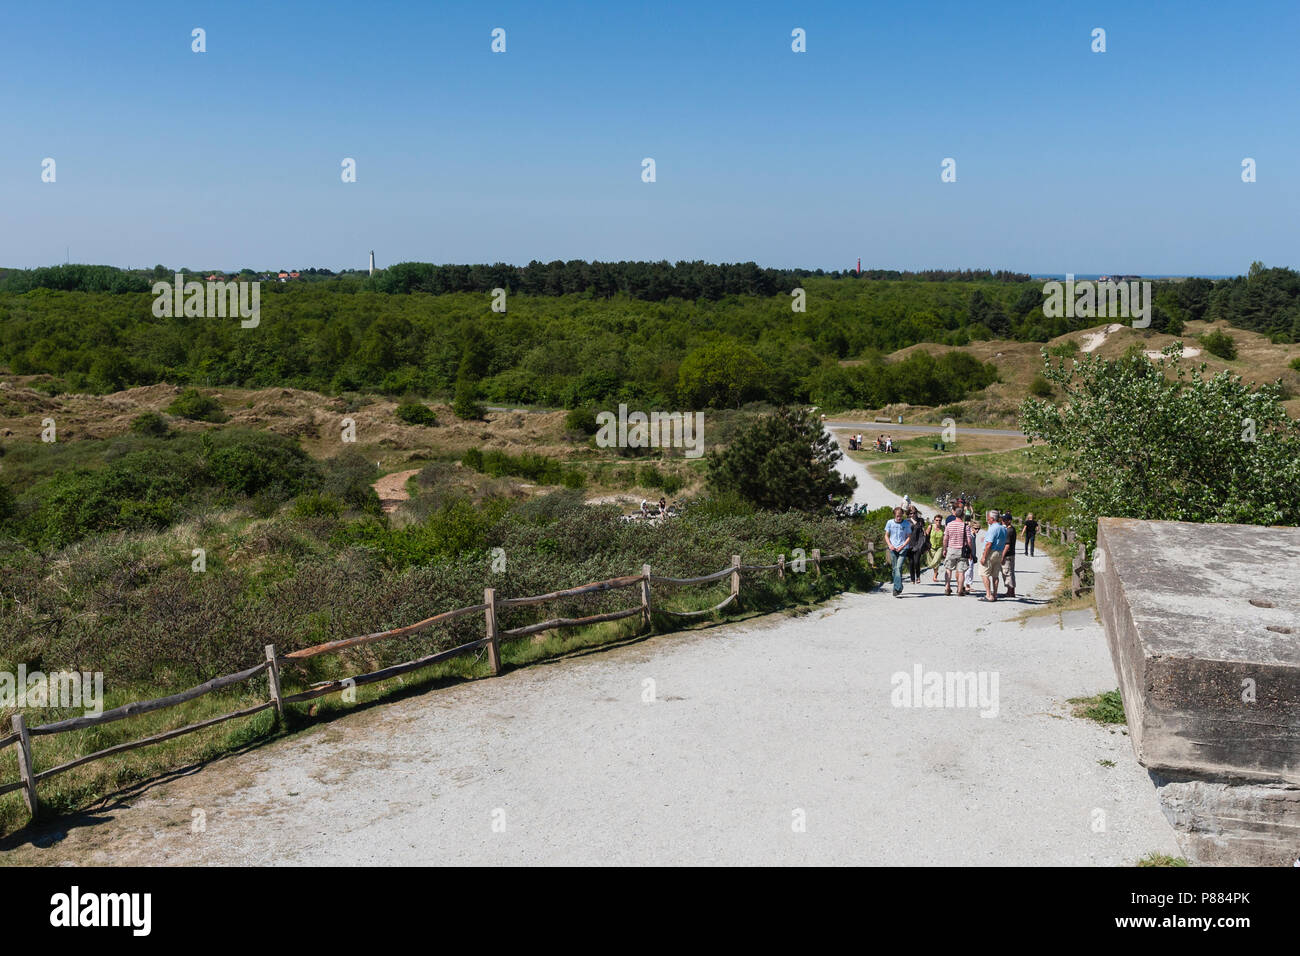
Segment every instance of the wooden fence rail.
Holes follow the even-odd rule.
[[[1059,544],[1066,546],[1078,544],[1077,553],[1071,558],[1071,595],[1076,598],[1081,597],[1084,592],[1093,589],[1093,584],[1088,583],[1090,568],[1087,558],[1086,546],[1081,542],[1077,542],[1076,530],[1044,521],[1040,523],[1040,532],[1049,540],[1056,539]]]
[[[486,648],[490,670],[495,677],[501,670],[499,644],[501,637],[523,637],[555,629],[619,620],[641,615],[643,626],[652,627],[651,586],[707,584],[730,578],[730,594],[719,604],[697,611],[657,610],[675,617],[696,617],[716,612],[739,600],[741,572],[777,572],[783,579],[787,568],[784,553],[774,565],[741,565],[740,555],[733,555],[729,566],[713,573],[689,578],[657,577],[646,564],[640,573],[540,595],[498,599],[493,588],[485,589],[485,603],[446,611],[407,626],[328,642],[279,655],[273,645],[266,646],[266,660],[234,674],[217,677],[173,695],[126,704],[94,716],[71,718],[28,728],[22,713],[12,715],[12,733],[0,738],[0,752],[12,745],[18,748],[19,781],[0,784],[0,795],[22,789],[29,812],[34,819],[40,811],[35,784],[90,762],[165,741],[272,708],[282,715],[284,704],[304,702],[366,684],[375,683]],[[140,739],[116,744],[43,771],[35,772],[31,756],[31,738],[81,730],[180,705],[253,678],[265,672],[268,676],[268,701]],[[476,613],[485,613],[486,636],[451,649],[356,676],[324,682],[289,696],[280,694],[281,665],[390,638],[403,637]],[[636,586],[640,589],[641,603],[628,609],[576,618],[559,617],[500,632],[496,613],[501,609],[533,605]],[[876,544],[869,542],[865,551],[823,556],[817,548],[811,551],[812,570],[820,575],[822,562],[865,557],[873,564]]]

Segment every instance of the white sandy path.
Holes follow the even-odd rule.
[[[889,490],[863,463],[851,457],[847,452],[849,431],[827,429],[839,446],[843,456],[837,466],[842,473],[857,478],[858,484],[852,499],[853,504],[864,504],[873,509],[887,505],[893,506],[901,503],[902,497]]]
[[[1084,353],[1089,353],[1094,351],[1102,345],[1110,335],[1124,328],[1124,324],[1110,324],[1105,329],[1098,332],[1089,333],[1084,336],[1083,344],[1080,351]]]
[[[1188,346],[1183,346],[1181,350],[1181,358],[1193,358],[1202,354],[1202,349]],[[1144,353],[1148,358],[1155,359],[1159,359],[1163,358],[1163,352],[1156,350],[1149,350]]]
[[[1091,614],[1035,618],[1029,627],[1010,620],[1025,604],[942,596],[942,586],[926,582],[894,600],[884,591],[845,595],[799,618],[777,615],[649,640],[380,705],[205,767],[55,827],[7,851],[6,862],[56,864],[881,864],[1126,865],[1150,852],[1179,853],[1147,776],[1135,760],[1128,736],[1071,716],[1065,700],[1116,686],[1103,634]],[[998,677],[998,715],[982,718],[977,709],[893,706],[894,674],[925,671],[981,672]],[[1056,567],[1041,555],[1019,559],[1020,594],[1046,599],[1057,587]],[[206,832],[190,832],[195,808],[206,813]],[[654,681],[654,702],[643,701],[647,681]]]

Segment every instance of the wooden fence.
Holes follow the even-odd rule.
[[[1056,540],[1059,544],[1068,547],[1077,543],[1077,552],[1071,560],[1071,595],[1077,598],[1085,591],[1093,589],[1091,570],[1087,560],[1086,547],[1082,542],[1077,542],[1075,529],[1040,521],[1040,533],[1050,540]]]
[[[37,784],[89,762],[161,742],[272,708],[281,716],[285,704],[300,703],[362,685],[378,682],[485,648],[492,677],[501,672],[500,642],[504,639],[532,635],[557,628],[581,626],[639,616],[641,627],[652,627],[652,586],[680,586],[711,583],[730,578],[730,595],[716,606],[696,611],[675,611],[660,607],[658,612],[681,618],[700,617],[725,608],[739,601],[742,572],[776,572],[778,579],[784,579],[787,568],[784,553],[774,565],[743,565],[739,555],[732,555],[730,566],[711,574],[686,579],[652,575],[650,566],[644,564],[640,573],[531,597],[498,598],[494,588],[486,588],[482,604],[444,612],[407,626],[324,643],[280,655],[273,644],[265,647],[265,660],[240,672],[213,679],[170,696],[126,704],[94,716],[75,717],[29,728],[21,712],[12,716],[12,733],[0,738],[0,751],[16,745],[20,780],[0,785],[0,795],[21,789],[28,811],[34,819],[39,811]],[[175,706],[255,678],[266,672],[269,699],[256,705],[134,741],[120,743],[37,773],[33,765],[30,738],[76,731]],[[484,636],[460,646],[357,676],[321,683],[287,697],[281,694],[280,665],[387,639],[411,635],[465,616],[484,613]],[[500,609],[536,605],[547,602],[631,587],[639,588],[640,603],[624,610],[576,618],[555,618],[501,632],[496,616]],[[815,548],[807,558],[815,575],[820,575],[822,562],[866,556],[869,565],[874,563],[875,543],[868,542],[866,551],[824,556]]]

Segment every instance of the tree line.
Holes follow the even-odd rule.
[[[716,300],[733,295],[767,296],[789,291],[807,277],[977,282],[1028,282],[1028,275],[1001,270],[926,270],[918,272],[874,269],[862,272],[763,268],[752,262],[714,264],[701,261],[658,262],[636,261],[607,262],[575,260],[544,263],[534,260],[524,267],[502,263],[469,265],[402,262],[385,268],[372,277],[351,269],[342,273],[314,268],[299,270],[301,281],[339,280],[344,289],[394,294],[478,292],[486,293],[499,288],[514,293],[543,296],[582,294],[604,298],[623,295],[648,301],[662,301],[670,298]],[[148,291],[154,281],[171,279],[176,272],[197,277],[216,272],[225,276],[226,270],[197,271],[156,266],[151,270],[121,270],[113,267],[72,264],[25,270],[0,271],[0,291],[25,292],[40,288],[70,291],[122,293]],[[255,278],[256,271],[244,268],[229,275]]]

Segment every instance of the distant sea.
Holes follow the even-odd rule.
[[[1141,279],[1153,280],[1168,279],[1182,279],[1196,277],[1214,280],[1233,278],[1237,275],[1204,274],[1138,274]],[[1066,274],[1031,274],[1032,279],[1064,281]],[[1086,274],[1076,273],[1072,275],[1077,280],[1097,280],[1104,274]],[[1116,272],[1106,274],[1112,277],[1120,275],[1134,275],[1135,273]]]

